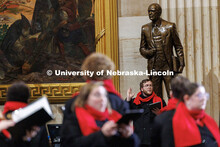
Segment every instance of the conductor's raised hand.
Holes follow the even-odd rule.
[[[130,87],[127,91],[127,98],[126,96],[127,101],[129,101],[133,98],[131,97],[135,97],[133,96],[136,94],[132,93],[132,89]]]

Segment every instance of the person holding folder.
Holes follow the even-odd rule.
[[[62,146],[67,147],[88,146],[92,147],[97,146],[122,146],[135,147],[139,145],[139,140],[137,136],[133,132],[133,127],[129,124],[117,124],[116,122],[122,117],[121,114],[111,108],[111,106],[107,97],[107,92],[103,86],[102,82],[92,82],[87,84],[82,87],[80,92],[75,101],[71,104],[72,115],[72,119],[65,120],[62,125],[61,132]]]
[[[159,102],[160,104],[160,108],[162,108],[166,105],[164,101],[153,92],[153,85],[151,80],[149,79],[145,79],[140,82],[140,91],[135,98],[133,98],[134,94],[133,95],[132,90],[130,87],[127,91],[127,96],[126,101],[128,101],[131,109],[144,109],[144,113],[141,116],[134,120],[134,132],[138,135],[141,140],[141,146],[151,146],[151,136],[152,124],[154,117],[160,113],[160,111],[159,107],[152,107],[152,110],[150,106],[151,104]]]
[[[49,146],[49,142],[48,142],[46,130],[40,129],[40,127],[36,126],[34,126],[30,129],[32,130],[26,130],[22,128],[23,130],[22,132],[18,132],[22,134],[19,138],[15,138],[11,135],[9,131],[5,129],[2,130],[0,134],[0,146],[3,147],[31,147],[32,145],[36,147],[47,147]],[[28,100],[30,97],[30,90],[28,86],[23,82],[17,82],[11,85],[8,89],[7,96],[7,100],[4,106],[3,113],[3,118],[6,119],[11,119],[11,113],[16,110],[24,107],[28,105]],[[36,141],[34,137],[39,136],[40,140],[37,140],[37,142],[33,142],[33,140]]]
[[[207,94],[203,86],[196,83],[192,83],[185,80],[182,81],[182,84],[175,79],[174,80],[178,82],[172,82],[171,85],[175,83],[177,84],[173,85],[176,89],[173,89],[173,94],[176,98],[177,102],[173,105],[173,109],[168,110],[159,115],[155,119],[153,130],[152,141],[152,145],[156,147],[169,147],[180,146],[213,147],[220,147],[220,136],[219,129],[215,121],[209,116],[205,112],[206,103],[209,97],[208,92]],[[176,91],[179,91],[177,96]]]

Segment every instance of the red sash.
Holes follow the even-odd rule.
[[[137,105],[140,105],[142,101],[143,102],[147,102],[151,100],[152,99],[153,99],[153,103],[157,102],[161,102],[161,108],[163,108],[163,103],[161,98],[159,97],[153,92],[151,96],[150,94],[150,96],[146,98],[142,98],[140,97],[142,93],[140,92],[139,92],[133,102],[134,103]]]
[[[183,102],[180,102],[177,108],[172,121],[173,123],[173,130],[175,146],[191,146],[195,145],[200,144],[202,143],[201,136],[199,129],[197,125],[203,126],[204,124],[212,134],[218,144],[219,147],[220,145],[220,136],[218,127],[214,120],[203,111],[202,110],[198,111],[190,111],[188,110]]]
[[[8,111],[12,111],[16,110],[20,108],[22,108],[28,105],[27,104],[27,103],[15,101],[7,101],[4,106],[3,114],[7,113]]]
[[[176,108],[178,104],[179,100],[175,98],[170,98],[168,101],[168,105],[161,109],[160,112],[163,112],[176,109]]]
[[[121,114],[113,110],[112,109],[112,113],[110,115],[107,109],[106,110],[105,112],[101,112],[95,109],[90,106],[86,105],[85,108],[81,107],[75,107],[75,111],[77,119],[79,123],[80,128],[83,135],[83,136],[87,136],[91,134],[92,133],[96,132],[100,130],[100,127],[98,127],[95,121],[96,120],[103,121],[107,119],[108,120],[112,120],[116,122],[122,117]]]

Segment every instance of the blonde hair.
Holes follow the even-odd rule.
[[[76,106],[80,107],[84,107],[88,99],[89,95],[92,91],[93,90],[98,87],[101,86],[103,86],[103,82],[93,82],[89,83],[85,85],[81,88],[80,93],[77,97],[74,103],[72,103],[71,109],[73,113]],[[113,112],[111,110],[111,108],[110,103],[108,99],[107,109],[108,108],[109,113]]]
[[[107,70],[111,70],[114,71],[115,67],[114,63],[113,62],[110,58],[103,54],[99,53],[93,53],[87,57],[84,61],[81,68],[83,70],[94,71],[94,75],[92,77],[86,76],[85,75],[86,80],[100,80],[111,79],[112,77],[113,76],[107,75]],[[97,71],[102,71],[103,69],[104,73],[104,74],[99,76],[99,75],[96,74]]]

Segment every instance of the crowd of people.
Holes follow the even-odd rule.
[[[215,121],[210,116],[205,113],[206,103],[209,98],[208,94],[203,86],[197,83],[191,82],[186,78],[182,76],[176,76],[171,82],[170,98],[166,106],[165,101],[154,92],[154,85],[150,79],[145,79],[140,82],[140,92],[135,96],[130,87],[127,91],[127,95],[125,99],[117,92],[113,84],[111,76],[107,75],[106,70],[114,70],[115,66],[111,59],[104,55],[99,53],[93,53],[87,57],[82,66],[82,70],[97,71],[104,70],[103,75],[90,77],[85,76],[86,84],[66,102],[62,126],[60,131],[61,139],[61,146],[67,147],[78,146],[82,147],[101,146],[108,146],[155,147],[183,147],[187,146],[210,147],[220,147],[220,136],[219,129]],[[9,133],[7,128],[14,126],[15,124],[10,118],[10,113],[15,110],[27,106],[30,95],[30,91],[27,85],[22,82],[16,82],[8,89],[7,100],[4,106],[4,109],[0,116],[0,147],[46,147],[50,146],[48,139],[46,130],[44,126],[33,126],[27,130],[23,129],[22,135],[16,138]],[[143,109],[143,113],[127,123],[117,123],[127,111],[134,109]],[[160,107],[149,107],[154,103],[160,102]]]

